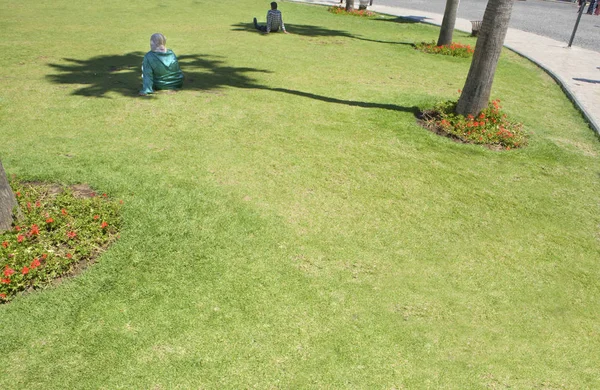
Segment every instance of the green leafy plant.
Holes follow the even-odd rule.
[[[506,114],[501,111],[500,100],[494,100],[476,117],[471,115],[465,116],[455,114],[457,101],[447,101],[436,105],[430,110],[423,111],[422,118],[425,126],[439,134],[450,136],[466,143],[483,144],[504,149],[518,148],[527,145],[527,138],[522,124],[508,121]]]
[[[353,9],[349,11],[346,11],[345,7],[339,6],[332,6],[328,8],[328,12],[340,15],[340,14],[356,16],[363,17],[371,17],[375,15],[375,13],[371,11],[365,10],[357,10]]]
[[[46,183],[24,183],[17,180],[10,184],[14,189],[22,216],[19,220],[15,221],[11,230],[3,232],[0,236],[0,302],[8,301],[21,291],[46,285],[55,279],[73,272],[80,265],[88,264],[116,238],[121,225],[120,212],[121,201],[110,200],[107,194],[98,195],[86,186],[77,186],[64,188]]]
[[[422,42],[415,45],[416,49],[426,53],[446,55],[458,57],[462,57],[467,58],[472,57],[474,50],[471,46],[459,43],[454,43],[447,45],[437,46],[433,40],[431,43]]]

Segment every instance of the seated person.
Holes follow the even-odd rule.
[[[144,57],[142,67],[143,86],[139,94],[143,96],[153,93],[155,88],[157,90],[164,89],[171,89],[182,88],[184,76],[179,66],[177,58],[173,51],[165,48],[166,38],[161,33],[156,33],[151,36],[150,42],[151,50]]]
[[[271,2],[271,10],[268,11],[267,16],[267,20],[266,25],[258,25],[256,17],[252,20],[256,29],[267,34],[271,32],[271,31],[276,32],[281,28],[282,31],[287,34],[282,18],[282,14],[277,8],[277,2]]]

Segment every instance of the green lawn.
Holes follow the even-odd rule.
[[[417,126],[414,115],[418,108],[458,97],[470,60],[423,54],[409,44],[437,38],[437,28],[390,18],[369,19],[331,15],[325,8],[287,2],[279,3],[290,34],[259,35],[250,27],[253,15],[263,21],[269,4],[250,0],[145,2],[139,0],[90,2],[1,0],[0,5],[0,84],[0,157],[8,173],[22,178],[65,183],[84,183],[125,201],[122,237],[88,272],[59,286],[23,296],[0,308],[1,389],[294,389],[299,388],[430,389],[579,389],[600,387],[600,142],[560,89],[546,74],[512,52],[503,53],[492,92],[513,119],[523,122],[531,137],[528,148],[503,152],[451,142]],[[164,32],[187,77],[185,89],[177,94],[160,93],[152,98],[139,98],[141,59],[154,32]],[[474,40],[457,31],[455,40],[474,45]]]

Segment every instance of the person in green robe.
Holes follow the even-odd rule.
[[[156,33],[151,36],[150,42],[151,50],[144,57],[142,67],[142,73],[143,85],[139,94],[143,96],[151,94],[156,90],[182,88],[184,76],[180,68],[176,55],[172,50],[166,48],[166,38],[161,33]]]

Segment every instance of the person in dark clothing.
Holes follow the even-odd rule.
[[[596,0],[590,0],[590,3],[587,12],[587,14],[592,15],[596,4]]]

